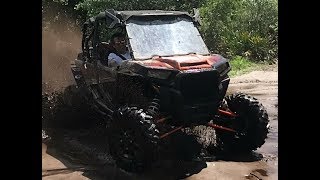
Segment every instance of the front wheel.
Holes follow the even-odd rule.
[[[152,122],[152,117],[134,107],[124,107],[115,112],[111,125],[111,129],[109,137],[109,143],[110,153],[113,157],[116,162],[117,166],[127,171],[132,172],[141,172],[151,165],[151,163],[155,160],[156,154],[158,135],[158,131],[155,126]]]
[[[267,137],[269,125],[269,121],[267,112],[264,106],[255,98],[246,94],[240,93],[236,93],[225,97],[227,103],[227,107],[233,112],[237,115],[233,120],[223,125],[227,127],[231,128],[237,131],[237,133],[227,132],[220,130],[216,130],[217,145],[222,151],[227,152],[249,152],[256,149],[260,147],[264,144]]]

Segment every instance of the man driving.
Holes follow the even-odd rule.
[[[131,56],[128,50],[127,49],[126,42],[124,34],[123,34],[119,32],[112,35],[110,43],[110,45],[114,47],[115,51],[116,52],[111,52],[108,56],[108,66],[114,67],[115,66],[119,66],[122,62],[124,60],[131,59]]]

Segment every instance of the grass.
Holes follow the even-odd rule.
[[[249,60],[248,59],[241,56],[236,56],[230,60],[231,70],[229,73],[229,77],[233,77],[248,73],[252,71],[259,70],[268,70],[272,69],[277,68],[277,66],[276,64],[272,64],[270,65],[269,63],[263,62],[256,63]]]

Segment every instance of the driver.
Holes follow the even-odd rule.
[[[111,38],[110,44],[115,50],[115,52],[111,52],[108,56],[108,66],[112,66],[111,67],[115,66],[119,66],[122,62],[124,60],[130,59],[132,58],[128,50],[127,49],[125,38],[124,34],[123,34],[119,32],[114,34],[113,34]]]

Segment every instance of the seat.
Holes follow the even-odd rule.
[[[102,42],[98,44],[97,48],[98,58],[101,63],[102,64],[106,66],[108,66],[108,56],[111,52],[115,52],[115,51],[114,47],[109,44],[110,43],[104,42]]]

